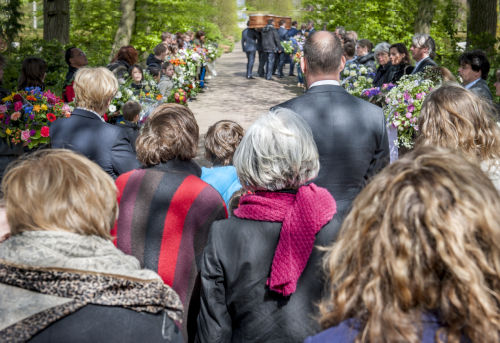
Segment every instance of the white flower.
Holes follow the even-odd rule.
[[[115,111],[117,110],[115,105],[111,104],[110,104],[108,108],[108,111],[111,113],[117,112]]]
[[[116,99],[120,99],[122,97],[122,93],[119,91],[118,91],[115,96]]]
[[[358,75],[355,73],[357,72],[353,70],[353,71],[350,72],[350,76],[354,77],[354,76]]]
[[[128,96],[132,96],[133,95],[133,91],[130,89],[126,89],[127,93]]]

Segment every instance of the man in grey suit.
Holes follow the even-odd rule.
[[[257,43],[258,33],[254,29],[247,27],[242,33],[242,40],[241,38],[242,50],[247,54],[247,66],[246,77],[249,79],[253,79],[252,73],[257,47]],[[247,22],[247,26],[249,26],[249,22]]]
[[[438,66],[430,57],[434,55],[435,47],[435,43],[433,39],[430,35],[426,34],[415,34],[412,38],[412,44],[410,49],[412,56],[416,63],[415,67],[412,72],[413,75],[424,70],[427,66]]]
[[[373,175],[387,165],[389,161],[389,147],[384,115],[381,108],[351,95],[340,86],[340,71],[344,69],[345,61],[341,42],[335,34],[325,31],[319,31],[308,37],[304,46],[304,56],[301,61],[301,67],[304,72],[308,89],[305,94],[276,106],[291,109],[304,118],[311,128],[318,148],[321,168],[318,176],[314,181],[317,185],[327,188],[332,194],[336,200],[340,210],[348,210],[352,201]]]
[[[477,95],[491,101],[494,100],[486,81],[490,68],[490,64],[484,52],[480,50],[473,50],[462,54],[459,59],[460,66],[458,70],[459,74],[462,78],[464,87],[475,93]]]

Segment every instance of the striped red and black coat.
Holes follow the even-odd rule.
[[[199,269],[201,255],[206,244],[209,229],[213,221],[227,218],[227,212],[223,199],[217,191],[199,178],[201,171],[198,165],[191,161],[172,160],[149,168],[137,169],[122,175],[115,181],[118,188],[119,216],[112,233],[115,238],[115,243],[120,250],[137,258],[143,267],[156,271],[166,284],[170,285],[179,295],[184,306],[183,332],[193,338],[196,326],[196,319],[199,309],[200,288]]]

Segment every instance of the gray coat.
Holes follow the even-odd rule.
[[[261,37],[262,41],[262,47],[264,52],[276,52],[281,49],[280,41],[279,36],[277,31],[274,27],[273,25],[268,25],[262,29]]]
[[[342,87],[334,85],[322,85],[309,88],[305,94],[276,106],[291,109],[303,118],[310,125],[318,149],[321,167],[318,177],[313,181],[319,186],[327,188],[336,200],[338,205],[349,205],[356,196],[370,179],[374,175],[389,163],[389,147],[384,115],[382,109],[347,93]]]
[[[478,82],[476,82],[473,86],[469,88],[470,91],[483,98],[488,100],[493,101],[493,98],[487,83],[484,79],[480,78]]]

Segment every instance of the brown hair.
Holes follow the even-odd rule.
[[[147,120],[142,128],[136,143],[137,158],[144,166],[153,166],[176,158],[182,160],[189,160],[196,157],[199,132],[198,124],[192,112],[187,107],[176,104],[163,104],[156,108]]]
[[[85,157],[69,150],[59,149],[45,149],[22,157],[9,166],[2,181],[2,189],[4,196],[7,219],[13,235],[26,231],[39,231],[61,230],[86,235],[95,235],[111,240],[110,231],[117,217],[118,206],[116,198],[117,190],[113,179],[96,164]]]
[[[405,44],[401,43],[396,43],[391,45],[389,51],[394,48],[395,49],[396,49],[399,54],[404,54],[404,56],[401,62],[404,64],[410,64],[409,52],[408,51]]]
[[[421,147],[385,168],[355,199],[352,209],[344,221],[337,241],[330,247],[324,261],[331,292],[320,304],[322,327],[330,327],[352,317],[359,323],[359,332],[355,342],[421,342],[423,313],[436,313],[442,326],[436,333],[436,342],[459,342],[464,335],[474,342],[498,342],[500,327],[500,196],[491,182],[477,165],[443,148]]]
[[[141,106],[138,102],[129,100],[123,105],[122,110],[123,115],[124,119],[130,122],[133,122],[136,117],[140,114],[141,110]]]
[[[35,57],[29,57],[25,58],[22,64],[21,73],[18,80],[18,89],[22,90],[27,87],[37,87],[44,88],[44,78],[46,74],[47,68],[47,63],[43,59]]]
[[[205,136],[205,157],[215,165],[220,165],[225,166],[231,164],[234,153],[244,134],[243,128],[236,122],[229,120],[222,120],[209,127],[209,128]]]
[[[500,158],[500,131],[493,118],[495,112],[490,104],[473,93],[456,84],[444,84],[429,94],[424,101],[418,121],[419,133],[417,140],[417,145],[425,144],[445,147],[461,151],[471,159],[476,159],[480,161]]]
[[[134,47],[129,45],[130,46],[127,46],[121,47],[113,59],[112,62],[119,60],[125,61],[129,66],[131,66],[137,63],[138,59],[138,52]]]

